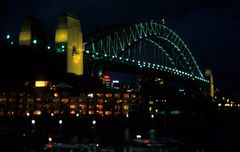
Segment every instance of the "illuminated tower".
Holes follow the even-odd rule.
[[[55,43],[57,48],[57,52],[66,54],[66,64],[67,72],[69,73],[73,73],[77,75],[83,75],[83,42],[81,29],[80,24],[80,22],[78,18],[68,13],[64,13],[59,19],[56,31],[55,38]]]
[[[41,21],[37,19],[32,17],[28,17],[23,23],[21,27],[21,29],[19,35],[19,45],[23,45],[32,46],[40,48],[45,48],[46,46],[46,37],[44,29]]]
[[[212,99],[214,98],[214,84],[212,70],[208,69],[205,71],[205,75],[209,78],[210,84],[209,94]]]

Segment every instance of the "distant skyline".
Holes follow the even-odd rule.
[[[240,73],[239,69],[240,61],[239,59],[240,55],[239,45],[240,41],[239,33],[240,35],[240,1],[232,0],[170,0],[166,1],[158,0],[105,0],[101,1],[97,0],[89,0],[85,1],[71,0],[66,1],[62,0],[2,0],[0,7],[0,17],[1,21],[0,28],[1,28],[0,39],[4,39],[7,32],[12,35],[17,39],[21,24],[26,17],[31,16],[38,18],[42,21],[48,34],[48,39],[54,41],[54,34],[58,19],[64,12],[69,12],[79,17],[82,27],[83,35],[97,28],[114,24],[130,23],[142,21],[148,21],[152,20],[159,21],[164,18],[167,26],[177,33],[188,46],[201,69],[203,73],[206,68],[212,68],[216,84],[221,90],[240,90]]]

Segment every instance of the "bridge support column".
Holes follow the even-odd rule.
[[[66,68],[68,73],[73,73],[77,75],[83,75],[83,38],[80,25],[80,22],[78,18],[68,13],[65,13],[64,15],[59,18],[58,25],[56,31],[55,37],[55,41],[57,48],[57,52],[62,53],[66,53]]]

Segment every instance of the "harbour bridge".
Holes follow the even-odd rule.
[[[196,61],[193,56],[189,49],[182,39],[173,31],[162,23],[151,21],[149,22],[141,22],[132,24],[124,25],[118,25],[97,31],[95,33],[87,35],[84,40],[84,58],[93,62],[102,63],[113,65],[132,67],[139,71],[146,71],[146,70],[150,73],[160,73],[184,78],[193,81],[199,81],[204,83],[208,83],[208,80],[206,80],[199,68]]]
[[[203,84],[207,84],[210,82],[205,78],[191,52],[183,40],[172,30],[166,26],[164,22],[154,22],[156,21],[140,22],[136,23],[115,25],[99,29],[94,32],[83,36],[81,31],[81,27],[79,19],[71,14],[65,13],[59,19],[55,36],[55,44],[57,52],[66,54],[66,65],[68,73],[73,73],[77,75],[83,75],[86,70],[85,68],[93,64],[100,66],[110,66],[114,65],[114,68],[124,67],[124,70],[131,69],[131,71],[144,72],[148,74],[162,75],[166,75],[166,77],[171,77],[182,78],[188,81],[200,82]],[[23,24],[19,38],[19,45],[37,45],[37,32],[34,34],[31,29],[32,25]]]

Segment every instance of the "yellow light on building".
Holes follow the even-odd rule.
[[[129,106],[128,105],[124,105],[123,108],[124,110],[128,110],[129,108]]]
[[[152,107],[149,107],[149,112],[151,112],[152,111]]]
[[[105,111],[105,115],[111,115],[112,113],[112,111]]]
[[[66,104],[69,100],[70,99],[65,98],[61,100],[63,101],[62,102]]]
[[[129,94],[123,94],[124,99],[125,98],[129,98]]]
[[[35,87],[46,87],[48,83],[48,81],[35,81]]]
[[[228,107],[230,106],[230,104],[226,104],[223,106]]]
[[[123,101],[119,99],[120,100],[116,100],[116,103],[121,103]]]
[[[41,98],[36,98],[36,101],[41,101]]]
[[[98,99],[97,102],[99,104],[103,104],[104,100],[103,102],[103,99]]]
[[[54,110],[53,114],[54,113],[55,114],[59,114],[61,112],[58,110]]]
[[[104,109],[103,108],[103,105],[97,105],[97,109],[100,110]]]
[[[98,111],[97,109],[97,114],[102,115],[103,115],[103,111]]]
[[[70,113],[72,115],[74,115],[76,113],[75,110],[71,110]]]
[[[112,97],[112,93],[107,93],[106,96],[108,98]]]
[[[28,47],[31,43],[31,32],[29,31],[21,31],[19,37],[19,44],[22,45],[28,45]]]
[[[54,95],[54,97],[58,97],[59,95],[59,94],[55,92]]]
[[[93,115],[94,113],[94,111],[88,111],[89,116],[90,115]]]
[[[93,93],[89,93],[87,96],[91,98],[93,98],[94,94]]]
[[[56,32],[55,38],[55,42],[58,43],[66,42],[68,39],[68,33],[67,29],[57,29]]]
[[[35,115],[41,115],[42,114],[41,110],[36,110],[32,113]]]
[[[103,97],[103,93],[97,93],[98,98],[99,97]]]
[[[76,107],[76,105],[70,105],[70,109],[75,109]]]

